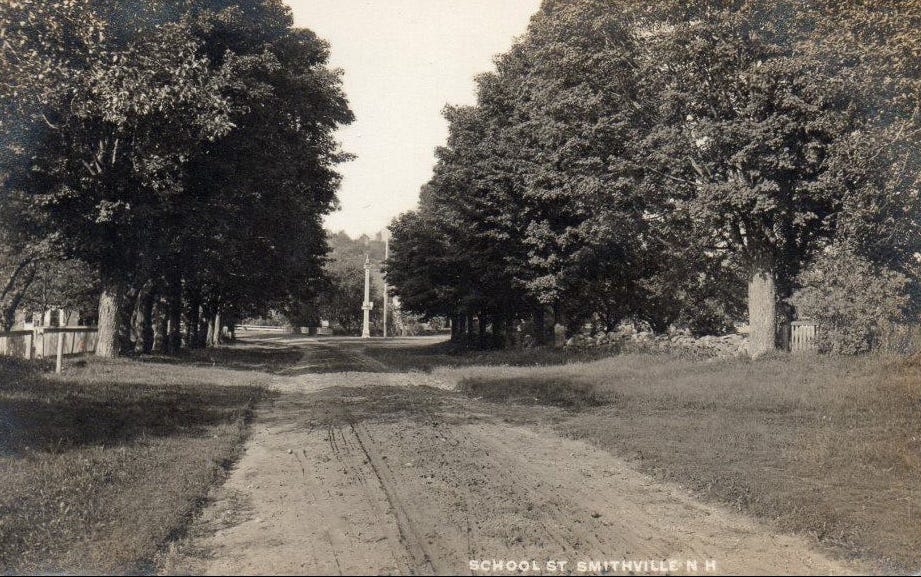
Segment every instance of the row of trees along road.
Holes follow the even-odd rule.
[[[39,253],[81,261],[98,277],[100,289],[98,355],[117,356],[131,335],[138,351],[150,351],[156,341],[166,352],[219,339],[220,327],[229,319],[314,297],[327,248],[321,218],[335,207],[339,179],[334,166],[345,159],[332,135],[338,126],[353,121],[337,71],[328,68],[328,45],[308,30],[294,29],[290,9],[280,0],[13,0],[0,4],[0,169],[4,233],[27,255]]]
[[[774,349],[777,317],[791,314],[787,303],[800,272],[831,246],[880,267],[916,278],[921,137],[921,5],[915,0],[876,2],[809,0],[738,0],[719,2],[688,0],[546,0],[521,39],[496,60],[496,71],[478,77],[478,104],[445,109],[450,131],[431,180],[423,189],[419,208],[394,221],[388,278],[406,311],[454,317],[460,324],[469,314],[490,320],[498,335],[515,320],[530,314],[543,329],[545,311],[573,329],[591,316],[611,327],[625,317],[647,321],[658,331],[672,324],[707,333],[727,328],[749,314],[753,354]]]

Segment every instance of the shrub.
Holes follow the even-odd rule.
[[[909,280],[903,274],[878,265],[846,249],[834,246],[816,259],[797,279],[798,288],[789,300],[797,310],[800,317],[816,321],[819,325],[816,337],[820,351],[844,354],[855,354],[869,351],[875,348],[885,327],[904,320],[910,300],[908,290]]]

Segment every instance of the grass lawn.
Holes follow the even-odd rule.
[[[921,363],[897,359],[781,356],[769,359],[700,362],[651,355],[624,355],[603,360],[542,367],[468,367],[436,370],[469,394],[499,403],[551,405],[569,409],[569,417],[555,424],[567,436],[587,440],[635,463],[639,468],[660,478],[689,488],[706,499],[721,502],[774,523],[780,529],[810,535],[845,555],[856,555],[881,563],[881,569],[917,571],[921,566]]]
[[[244,439],[248,414],[263,392],[265,374],[207,367],[207,359],[188,358],[181,362],[89,361],[72,363],[63,376],[44,374],[34,366],[0,357],[0,573],[75,572],[133,573],[149,571],[161,545],[184,529],[212,485],[235,459]]]
[[[599,348],[571,349],[559,349],[551,347],[544,347],[525,349],[493,350],[481,350],[461,346],[449,341],[445,335],[433,337],[407,337],[365,342],[359,340],[340,345],[347,349],[351,349],[385,363],[394,371],[431,371],[437,368],[449,368],[475,366],[494,366],[498,365],[527,366],[559,365],[579,361],[590,361],[609,357],[613,354],[611,350]]]

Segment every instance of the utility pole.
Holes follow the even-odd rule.
[[[385,339],[388,335],[388,312],[389,288],[387,283],[386,276],[384,276],[383,287],[383,336]],[[384,259],[385,263],[389,257],[389,234],[385,238],[385,255]]]
[[[366,261],[364,265],[365,274],[364,295],[364,302],[362,307],[363,311],[363,323],[362,338],[370,338],[370,312],[373,308],[373,303],[370,299],[370,275],[371,267],[370,256],[366,254]]]

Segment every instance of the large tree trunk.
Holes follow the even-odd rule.
[[[209,317],[207,333],[207,340],[206,345],[209,347],[215,347],[221,345],[221,324],[222,324],[220,311],[219,310]]]
[[[133,327],[134,349],[137,354],[146,354],[151,352],[153,348],[153,309],[155,296],[153,282],[148,282],[143,286],[136,302],[133,322]]]
[[[197,333],[197,337],[196,348],[204,348],[207,346],[212,322],[212,317],[209,309],[201,307],[199,314],[199,325]]]
[[[777,294],[776,283],[772,267],[766,266],[756,266],[752,270],[748,285],[748,301],[750,332],[749,352],[752,357],[757,357],[776,350],[776,298]]]
[[[212,347],[214,344],[214,326],[213,317],[209,314],[205,313],[203,316],[203,319],[206,324],[204,346],[208,347]]]
[[[503,342],[506,318],[501,314],[497,314],[492,317],[491,341],[490,346],[493,348],[502,348],[504,343]]]
[[[170,354],[178,354],[182,346],[182,333],[181,328],[183,304],[182,298],[183,294],[181,277],[178,273],[173,272],[169,280],[169,284],[167,301],[168,305],[168,336],[164,352]]]
[[[466,315],[461,314],[457,316],[458,320],[458,340],[463,341],[466,337],[466,323],[467,319]]]
[[[154,304],[152,313],[154,333],[153,338],[153,346],[152,350],[162,354],[169,353],[169,311],[167,298],[159,297],[154,300]]]
[[[517,315],[513,314],[505,318],[504,327],[503,348],[510,349],[517,346],[517,326],[518,322]]]
[[[144,354],[150,354],[154,349],[154,320],[153,309],[156,296],[150,293],[144,301],[144,306],[142,310],[141,335],[143,345],[141,351]]]
[[[216,346],[221,345],[223,341],[222,328],[222,316],[219,308],[214,317],[214,334],[213,345]]]
[[[122,316],[118,324],[119,330],[119,343],[121,347],[120,354],[129,352],[133,350],[134,340],[135,314],[142,289],[131,287],[124,293],[123,303],[120,308]]]
[[[191,349],[200,347],[200,337],[199,339],[201,312],[201,299],[200,294],[197,289],[189,288],[187,292],[186,331],[187,331],[186,340],[186,346]]]
[[[541,346],[546,344],[545,310],[543,306],[539,306],[535,310],[533,319],[534,329],[534,336],[536,344]]]
[[[122,329],[121,324],[124,318],[125,296],[124,286],[116,282],[109,282],[104,286],[100,296],[98,314],[98,330],[95,356],[106,358],[114,358],[118,356],[121,350],[121,337]]]
[[[554,347],[560,348],[565,345],[567,329],[566,328],[566,316],[561,303],[558,301],[553,305],[554,323]]]
[[[169,302],[167,352],[174,355],[180,352],[182,345],[182,333],[181,329],[182,313],[182,307],[181,290],[171,295]]]

